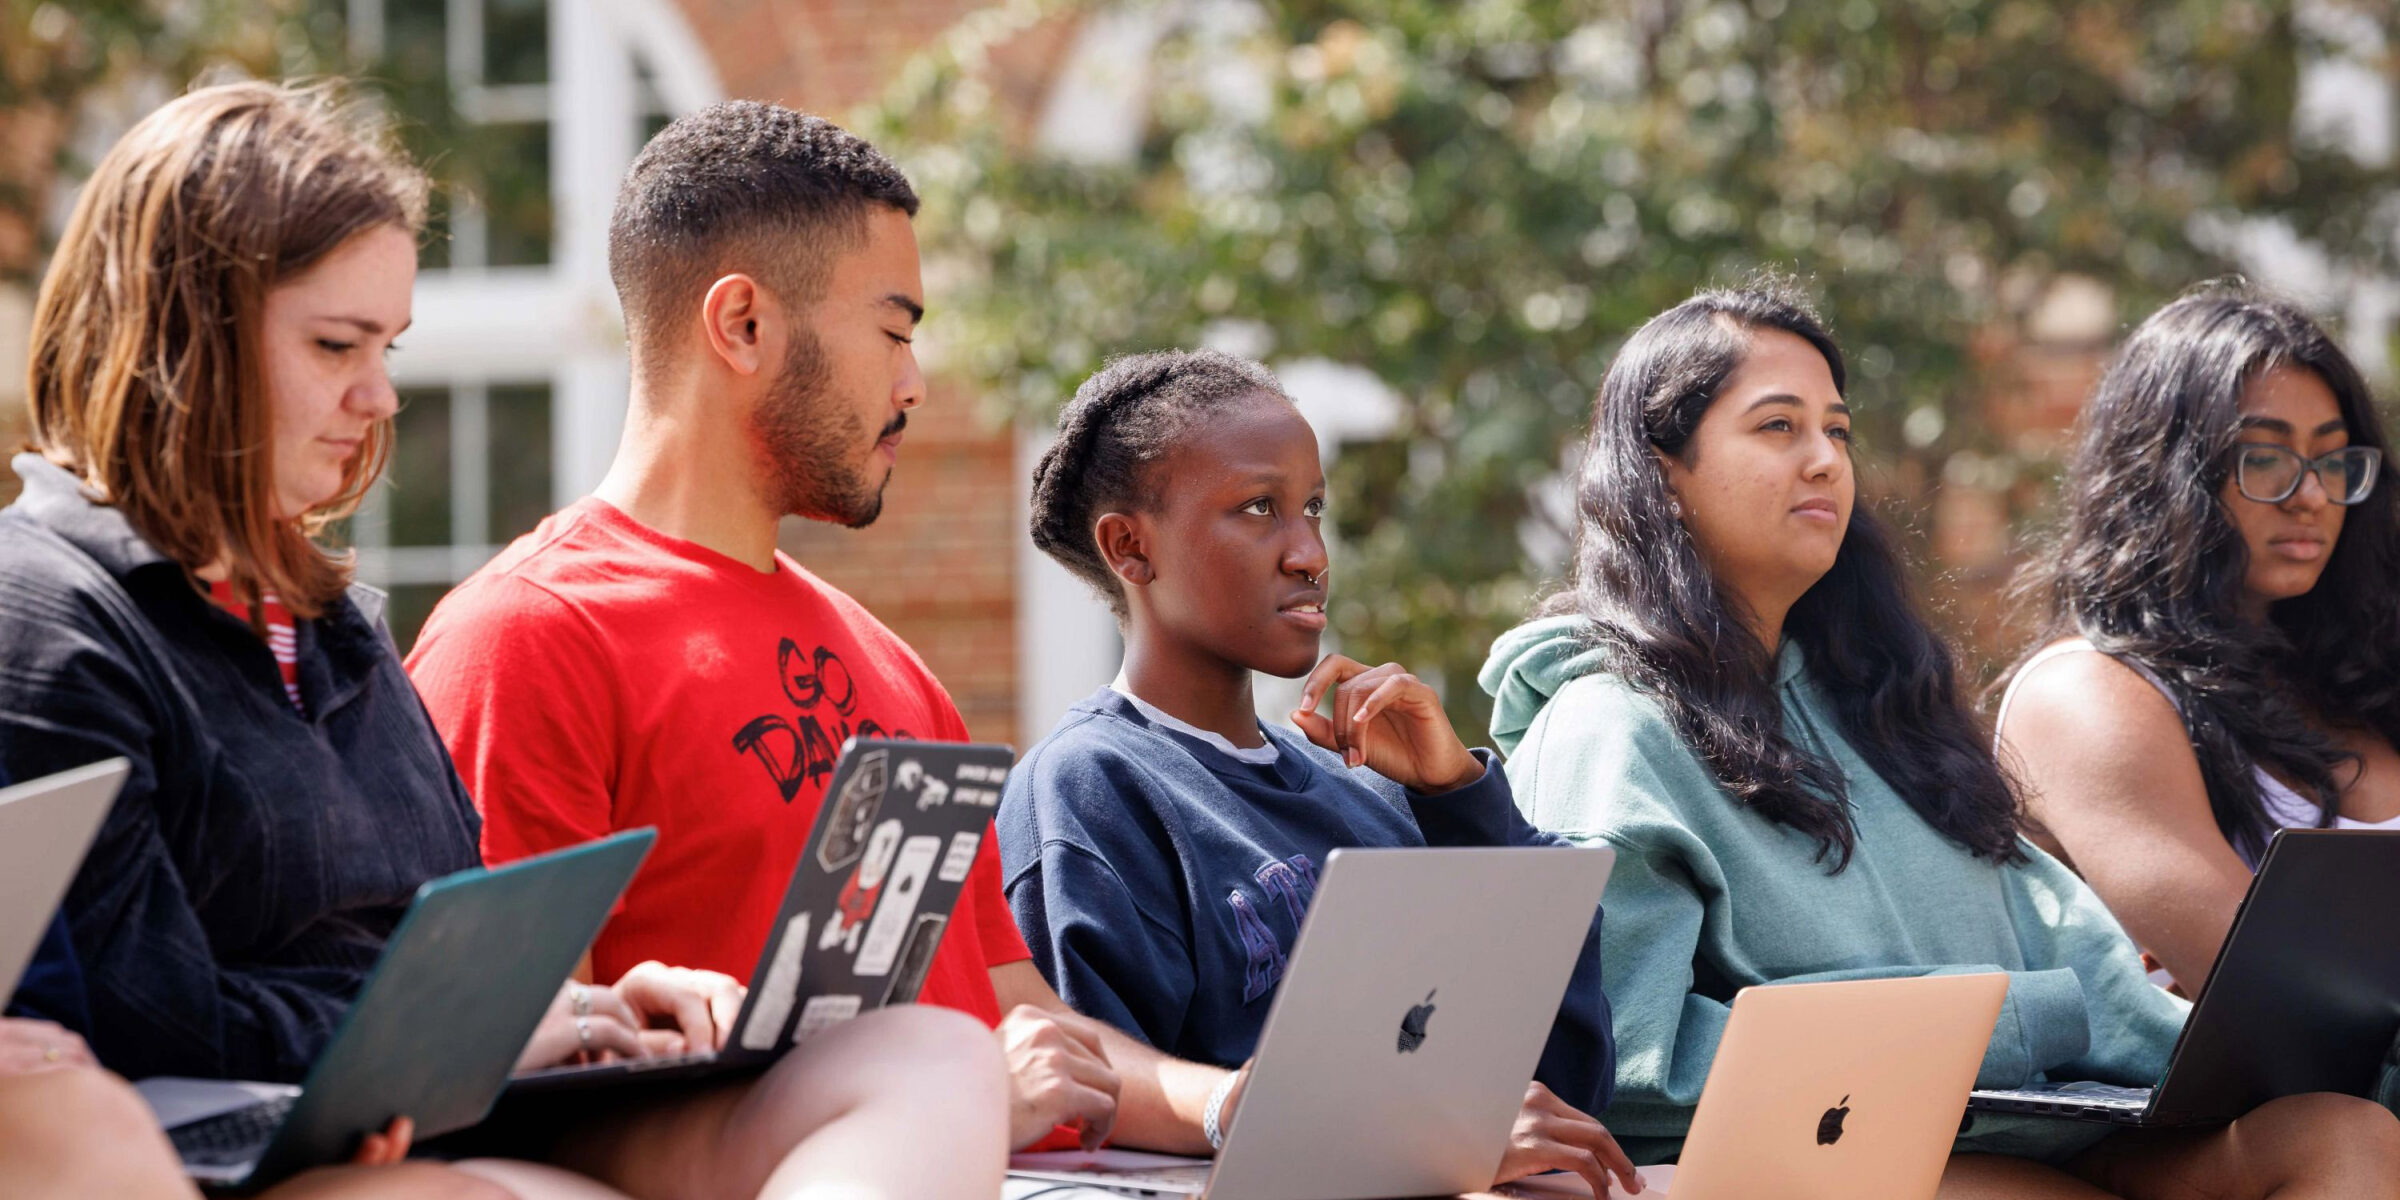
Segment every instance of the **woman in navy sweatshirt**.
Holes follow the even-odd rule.
[[[1034,477],[1034,543],[1101,593],[1118,617],[1127,649],[1118,680],[1077,704],[1009,777],[998,818],[1006,893],[1038,966],[1070,1005],[1180,1057],[1230,1067],[1250,1059],[1327,855],[1340,848],[1559,844],[1521,820],[1496,760],[1462,746],[1432,689],[1394,664],[1370,668],[1336,655],[1318,661],[1328,583],[1327,549],[1318,529],[1326,490],[1315,435],[1269,370],[1245,359],[1207,351],[1144,354],[1115,361],[1080,387]],[[1530,1090],[1500,1179],[1561,1167],[1580,1170],[1605,1194],[1604,1168],[1639,1186],[1615,1141],[1588,1115],[1606,1106],[1615,1075],[1609,1012],[1601,989],[1596,917]],[[1308,678],[1293,730],[1263,724],[1255,716],[1251,672]],[[1330,716],[1314,711],[1331,694]]]

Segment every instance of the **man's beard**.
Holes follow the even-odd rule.
[[[883,486],[889,480],[870,481],[861,456],[874,441],[897,432],[905,426],[906,414],[896,414],[892,423],[872,439],[858,414],[832,402],[829,392],[830,372],[819,341],[811,331],[798,330],[780,373],[749,417],[749,425],[776,511],[861,529],[881,515]]]

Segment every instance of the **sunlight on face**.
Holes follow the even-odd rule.
[[[1660,456],[1684,523],[1720,584],[1752,605],[1786,606],[1831,569],[1846,532],[1855,499],[1850,417],[1824,356],[1805,339],[1779,329],[1748,330],[1749,348],[1679,455]]]
[[[881,513],[883,492],[898,464],[908,412],[923,402],[928,391],[913,343],[925,299],[918,244],[909,216],[896,208],[877,207],[866,216],[860,246],[835,257],[821,296],[796,314],[803,325],[787,336],[808,341],[809,376],[761,401],[781,409],[756,420],[780,492],[775,501],[784,512],[855,527],[869,524]]]
[[[1143,588],[1148,615],[1175,638],[1225,662],[1283,677],[1303,675],[1318,661],[1326,619],[1328,557],[1322,531],[1326,487],[1315,433],[1293,405],[1280,397],[1258,396],[1232,403],[1189,431],[1153,470],[1163,504],[1138,518],[1152,534],[1155,579]]]
[[[261,318],[262,370],[269,403],[276,517],[294,520],[340,495],[346,475],[375,425],[394,416],[398,402],[384,359],[395,338],[410,322],[417,249],[413,238],[400,228],[384,226],[356,235],[303,272],[268,290]]]
[[[2321,481],[2313,471],[2303,474],[2297,492],[2278,505],[2251,500],[2240,493],[2237,476],[2229,476],[2219,499],[2247,546],[2249,562],[2242,585],[2244,605],[2255,618],[2264,616],[2266,605],[2310,592],[2323,572],[2342,529],[2347,510],[2330,501]],[[2312,459],[2347,445],[2350,438],[2336,398],[2321,377],[2304,369],[2278,368],[2259,375],[2246,387],[2240,402],[2242,446],[2278,446]]]

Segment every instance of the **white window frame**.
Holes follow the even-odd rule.
[[[447,0],[446,50],[453,78],[470,81],[457,98],[462,112],[477,120],[548,120],[550,131],[550,190],[554,215],[550,262],[544,266],[483,267],[471,209],[463,210],[464,265],[421,272],[414,295],[413,324],[392,361],[394,382],[399,388],[447,388],[451,394],[451,544],[443,546],[389,547],[378,506],[361,512],[358,527],[362,577],[381,586],[455,583],[496,553],[488,535],[490,453],[484,403],[491,385],[546,382],[551,390],[551,502],[556,508],[590,492],[605,472],[620,437],[629,385],[622,317],[606,269],[607,223],[621,177],[639,148],[636,58],[646,67],[656,95],[670,112],[684,113],[721,100],[725,90],[707,53],[673,0],[549,0],[548,83],[492,86],[481,83],[481,0]],[[349,0],[354,52],[372,58],[383,29],[383,0]]]

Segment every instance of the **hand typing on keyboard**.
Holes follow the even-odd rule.
[[[1643,1188],[1642,1178],[1610,1132],[1597,1120],[1562,1101],[1539,1082],[1530,1083],[1495,1182],[1506,1183],[1545,1171],[1564,1170],[1580,1176],[1596,1195],[1606,1195],[1613,1179],[1626,1193],[1639,1194]]]
[[[613,986],[604,987],[572,980],[562,987],[516,1063],[518,1072],[564,1064],[679,1055],[723,1049],[742,1005],[746,989],[730,977],[716,972],[671,967],[655,961],[642,963],[627,971]]]
[[[640,1017],[614,990],[571,980],[560,989],[518,1058],[515,1069],[520,1071],[575,1062],[607,1061],[619,1057],[645,1057],[649,1053],[640,1036]]]

